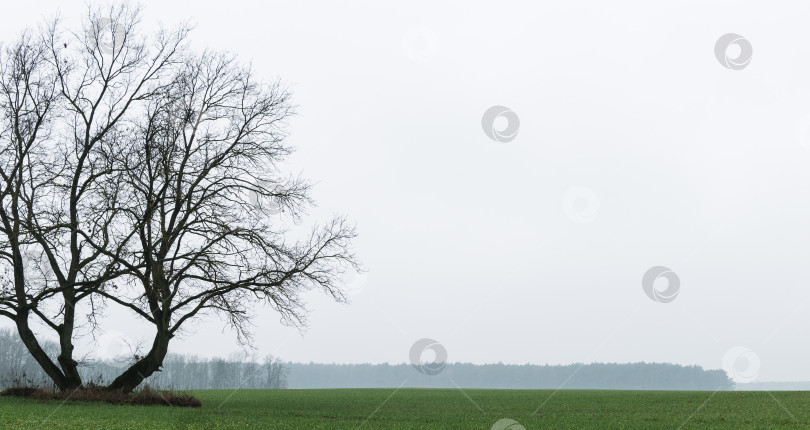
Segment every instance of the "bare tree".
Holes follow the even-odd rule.
[[[84,30],[72,33],[63,31],[57,19],[39,33],[27,32],[2,57],[1,97],[4,122],[0,134],[0,256],[6,264],[8,282],[0,289],[0,315],[13,319],[27,349],[61,390],[82,386],[73,352],[80,313],[94,330],[105,306],[121,306],[156,327],[151,348],[111,383],[109,389],[130,391],[162,366],[171,339],[191,320],[213,312],[227,319],[244,345],[252,342],[249,328],[254,306],[262,303],[277,311],[285,323],[303,327],[307,313],[300,293],[318,287],[338,301],[344,301],[338,276],[346,269],[360,270],[349,246],[356,232],[342,217],[335,217],[322,226],[305,229],[301,219],[311,205],[309,182],[280,172],[280,164],[293,150],[284,143],[286,120],[293,114],[289,92],[278,83],[264,83],[227,53],[190,53],[184,43],[188,30],[160,31],[151,39],[138,37],[139,10],[119,5],[108,9],[91,9]],[[33,319],[56,333],[61,350],[55,362],[43,349],[29,322]],[[296,227],[289,232],[281,221],[292,221]]]
[[[110,234],[115,218],[116,197],[113,176],[118,168],[110,152],[121,135],[127,132],[130,119],[145,110],[145,104],[162,91],[160,79],[175,62],[187,31],[159,32],[151,42],[135,37],[139,10],[121,6],[90,10],[86,28],[79,32],[65,32],[56,18],[39,31],[28,30],[12,45],[4,49],[0,61],[0,108],[3,118],[0,133],[0,254],[4,264],[5,277],[0,295],[0,314],[13,320],[25,346],[61,390],[82,386],[82,382],[73,356],[77,311],[80,302],[92,297],[96,290],[122,273],[116,270],[113,259],[105,256],[126,252],[126,241]],[[41,348],[41,340],[31,327],[32,320],[53,331],[59,340],[60,352],[55,361]],[[95,322],[96,310],[91,299],[87,319]]]
[[[155,325],[156,332],[151,350],[111,384],[109,388],[131,390],[161,366],[171,340],[189,320],[210,312],[223,316],[235,330],[240,341],[249,344],[251,309],[255,303],[265,303],[277,311],[284,322],[294,325],[306,324],[306,311],[299,293],[312,288],[321,288],[337,300],[345,300],[340,289],[339,276],[345,268],[359,269],[349,246],[356,232],[339,216],[292,242],[280,221],[283,216],[297,222],[311,202],[308,182],[281,174],[278,165],[292,150],[284,144],[284,122],[292,113],[288,92],[277,83],[266,84],[256,79],[250,69],[239,65],[232,56],[208,52],[186,57],[162,97],[155,99],[134,133],[129,134],[120,149],[121,159],[115,163],[123,167],[117,182],[126,196],[120,204],[129,226],[123,230],[137,229],[137,251],[124,255],[110,255],[122,267],[130,269],[132,283],[99,289],[99,295],[128,309]]]
[[[47,48],[30,32],[25,32],[15,44],[4,49],[0,61],[0,87],[2,94],[0,105],[3,114],[0,153],[0,230],[2,247],[0,253],[4,263],[2,285],[0,292],[0,315],[12,319],[16,325],[22,341],[46,373],[59,385],[63,386],[67,383],[63,372],[50,358],[31,329],[29,319],[36,312],[41,303],[59,292],[48,288],[31,286],[26,276],[26,267],[30,266],[30,255],[27,248],[34,242],[25,227],[32,196],[37,187],[31,185],[51,181],[41,155],[44,151],[38,143],[48,136],[48,123],[57,98],[56,78],[47,68]]]

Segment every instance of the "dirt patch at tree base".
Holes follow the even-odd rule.
[[[64,392],[32,387],[15,387],[6,389],[0,392],[0,396],[8,396],[42,400],[56,400],[101,402],[122,405],[159,405],[177,407],[201,407],[201,402],[196,398],[187,394],[168,391],[152,390],[147,386],[142,390],[128,393],[92,386],[94,387],[84,387]]]

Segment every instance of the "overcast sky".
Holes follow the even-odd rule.
[[[308,220],[327,220],[332,213],[346,214],[358,227],[357,251],[369,273],[356,281],[351,305],[336,304],[313,293],[310,327],[303,333],[281,325],[272,310],[256,309],[256,352],[302,362],[407,362],[410,346],[420,338],[433,338],[447,348],[448,360],[474,363],[669,362],[719,368],[731,359],[744,380],[810,380],[810,293],[807,270],[810,259],[810,125],[810,2],[743,2],[574,2],[410,1],[388,6],[378,1],[322,2],[144,1],[144,24],[194,22],[193,46],[234,52],[267,80],[279,77],[292,88],[299,114],[291,123],[289,143],[298,149],[285,168],[319,183],[312,194],[319,204]],[[5,4],[0,19],[0,40],[9,41],[26,25],[36,25],[59,9],[70,24],[87,12],[82,1],[28,1]],[[172,351],[214,356],[239,351],[234,334],[219,320],[200,323],[171,345]],[[111,333],[145,341],[151,332],[112,312],[106,325]],[[666,296],[667,278],[661,276],[645,295],[642,276],[656,265],[670,269],[680,282],[676,297]],[[481,120],[493,105],[511,110],[494,122],[495,131],[520,125],[514,139],[487,136]],[[716,42],[730,32],[745,38],[716,57]],[[735,57],[747,55],[746,40],[752,51],[750,62],[735,66]]]

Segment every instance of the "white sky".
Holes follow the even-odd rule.
[[[810,380],[810,293],[807,270],[810,259],[810,73],[810,2],[747,2],[548,2],[410,1],[388,6],[378,1],[312,2],[225,2],[144,0],[144,22],[174,24],[188,20],[198,24],[191,38],[194,46],[233,51],[269,80],[277,76],[292,86],[300,115],[292,121],[290,143],[299,149],[287,167],[317,182],[314,221],[341,212],[357,223],[360,237],[355,246],[369,272],[364,287],[347,307],[313,294],[311,323],[304,335],[280,325],[276,314],[260,309],[255,328],[257,352],[303,362],[406,362],[411,344],[426,336],[445,345],[451,362],[539,363],[657,361],[720,368],[725,353],[738,345],[751,349],[760,360],[758,380]],[[58,9],[72,23],[86,11],[84,1],[30,1],[5,4],[0,20],[0,40],[10,41],[24,25],[35,25]],[[238,351],[234,336],[219,320],[201,323],[172,346],[173,351],[212,356]],[[641,288],[642,275],[652,266],[666,266],[678,274],[682,286],[676,300],[662,305],[649,299]],[[753,44],[753,61],[743,70],[727,70],[714,56],[714,43],[727,32],[740,34]],[[493,105],[509,106],[520,118],[520,132],[512,142],[494,142],[482,131],[481,116]],[[149,335],[121,315],[110,315],[107,327],[136,340]]]

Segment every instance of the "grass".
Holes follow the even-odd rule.
[[[810,392],[697,392],[562,390],[555,393],[550,390],[524,390],[386,389],[340,389],[336,390],[215,390],[189,392],[202,401],[202,408],[177,408],[36,400],[4,397],[0,399],[0,428],[49,429],[204,429],[215,428],[307,429],[491,429],[498,420],[508,418],[517,421],[528,430],[541,429],[759,429],[767,428],[804,429],[810,427]],[[542,404],[537,414],[531,414]]]

